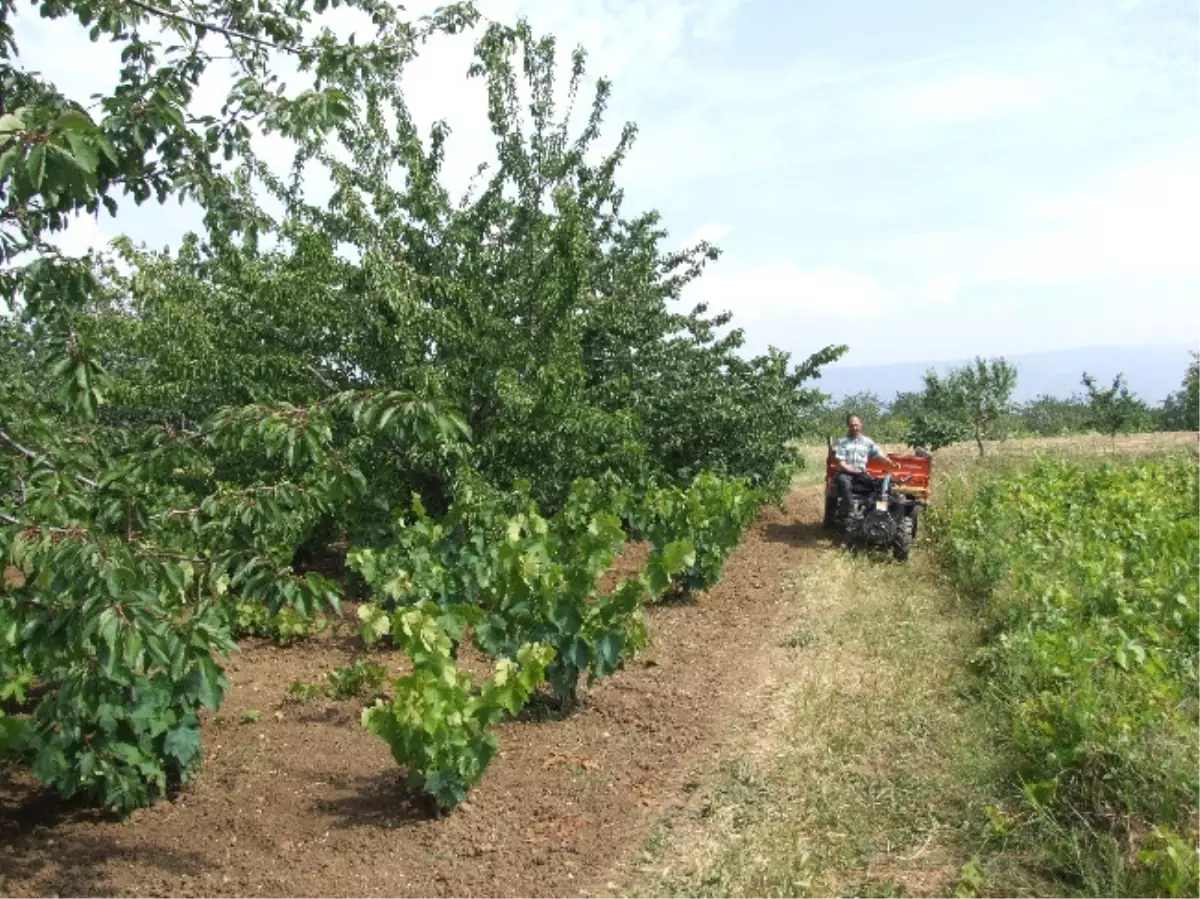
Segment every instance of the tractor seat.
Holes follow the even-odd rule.
[[[875,490],[882,479],[869,476],[862,476],[851,478],[851,492],[853,495],[866,496],[871,494]]]

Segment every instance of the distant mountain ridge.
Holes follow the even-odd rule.
[[[1189,352],[1198,350],[1196,345],[1085,348],[1004,356],[1019,370],[1014,400],[1023,402],[1045,395],[1066,398],[1083,392],[1081,377],[1085,370],[1102,382],[1108,385],[1116,374],[1123,373],[1131,390],[1148,403],[1157,404],[1179,388],[1190,360]],[[923,374],[931,367],[940,374],[971,361],[964,358],[957,360],[858,366],[835,365],[825,368],[814,386],[837,401],[848,395],[870,391],[889,403],[898,392],[921,390]]]

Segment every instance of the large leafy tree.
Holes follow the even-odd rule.
[[[224,229],[190,242],[175,253],[152,254],[124,246],[134,277],[116,280],[125,304],[101,315],[113,362],[129,374],[118,404],[196,419],[225,401],[249,402],[265,389],[300,403],[328,389],[437,389],[463,413],[474,434],[472,465],[500,487],[528,479],[542,503],[560,503],[573,479],[612,470],[631,479],[650,477],[686,482],[702,468],[746,477],[778,494],[794,461],[785,445],[801,434],[817,394],[803,385],[842,350],[828,347],[796,367],[779,352],[744,360],[740,330],[717,336],[730,317],[679,309],[680,292],[718,252],[706,243],[675,253],[660,249],[665,233],[655,212],[627,217],[617,175],[636,133],[630,125],[606,154],[597,147],[610,85],[599,81],[581,132],[572,135],[569,114],[583,86],[584,55],[573,55],[566,113],[555,110],[555,46],[521,24],[511,29],[492,24],[480,39],[472,74],[484,82],[499,155],[493,170],[481,171],[479,189],[455,202],[440,180],[446,129],[439,124],[424,143],[394,82],[380,79],[366,94],[361,115],[339,121],[334,142],[301,144],[289,179],[281,180],[260,164],[245,167],[246,180],[273,194],[284,210],[276,220],[255,209],[252,240],[230,241]],[[396,450],[405,475],[376,496],[391,501],[416,488],[432,510],[446,508],[452,475]],[[301,186],[316,172],[334,185],[328,204],[310,203]],[[518,88],[521,78],[535,102],[524,117]],[[169,339],[187,321],[184,340]]]
[[[350,5],[371,22],[368,39],[342,42],[317,24],[325,5],[205,3],[99,5],[83,1],[39,6],[45,17],[72,17],[124,49],[118,88],[88,108],[16,63],[11,2],[0,1],[4,115],[0,129],[0,210],[8,316],[0,321],[0,551],[7,564],[0,601],[0,668],[7,698],[32,703],[32,718],[0,718],[0,747],[32,759],[36,776],[65,794],[81,793],[122,810],[149,801],[191,773],[199,757],[198,710],[219,705],[225,684],[218,659],[234,645],[233,601],[306,613],[338,599],[338,585],[304,568],[301,550],[337,534],[363,544],[387,539],[396,502],[417,492],[435,515],[482,484],[492,490],[528,483],[541,503],[560,504],[574,478],[611,471],[637,482],[686,481],[703,468],[740,476],[778,495],[786,485],[796,438],[817,395],[803,385],[842,350],[830,347],[795,366],[780,352],[744,360],[739,332],[718,336],[729,318],[677,308],[682,289],[717,253],[708,245],[663,253],[661,224],[653,213],[626,216],[615,174],[635,135],[631,126],[599,161],[592,160],[609,88],[601,81],[580,134],[553,110],[554,46],[524,27],[489,26],[478,41],[475,69],[486,90],[500,158],[478,192],[455,202],[439,179],[446,127],[422,141],[398,89],[398,75],[427,33],[470,25],[478,18],[468,5],[451,6],[418,26],[400,21],[390,5],[358,0]],[[75,214],[173,195],[198,201],[205,228],[173,252],[154,253],[121,241],[118,261],[63,257],[45,242]],[[241,72],[219,116],[195,117],[189,105],[213,58],[213,41],[224,45]],[[252,129],[281,132],[297,147],[292,170],[282,178],[253,154]],[[293,58],[312,83],[286,97],[272,72],[279,53]],[[302,189],[315,174],[334,186],[329,203],[313,204]],[[520,77],[533,89],[530,118],[520,116]],[[583,81],[582,53],[573,58],[571,98]],[[266,214],[264,192],[283,212]],[[152,23],[174,42],[151,39]]]

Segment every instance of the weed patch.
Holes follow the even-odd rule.
[[[1026,469],[986,473],[945,490],[931,527],[950,582],[980,611],[990,639],[974,659],[994,700],[1010,720],[1021,794],[1008,829],[1021,830],[1043,847],[1059,877],[1088,895],[1197,895],[1196,827],[1198,780],[1197,652],[1200,647],[1200,538],[1196,500],[1200,481],[1194,456],[1155,459],[1090,461],[1039,460]]]

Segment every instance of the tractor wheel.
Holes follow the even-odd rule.
[[[919,527],[919,520],[920,506],[914,506],[911,511],[912,535],[913,540],[915,540],[917,536]]]
[[[838,501],[837,497],[830,497],[826,496],[825,503],[823,526],[826,529],[832,529],[836,523],[836,516]]]
[[[899,529],[896,536],[893,548],[894,558],[899,562],[906,562],[909,556],[913,538],[915,522],[913,518],[905,516],[900,522]]]

